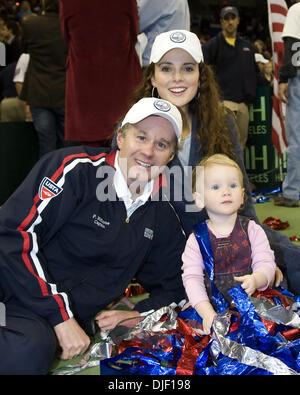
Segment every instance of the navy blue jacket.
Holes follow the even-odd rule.
[[[127,215],[124,203],[117,198],[111,181],[115,171],[113,167],[115,152],[107,154],[95,148],[81,147],[73,147],[56,151],[44,156],[33,169],[24,182],[0,210],[0,284],[5,296],[5,301],[13,300],[48,320],[53,326],[74,315],[79,321],[86,322],[111,302],[123,293],[134,276],[150,294],[149,298],[136,304],[136,310],[143,312],[176,302],[184,298],[184,291],[181,278],[181,257],[185,244],[185,237],[173,208],[168,201],[157,201],[158,194],[163,195],[162,177],[156,180],[152,198],[134,212],[127,224],[126,219]],[[110,200],[98,201],[99,196],[109,195]]]
[[[237,35],[236,39],[235,46],[232,46],[227,43],[222,32],[221,31],[218,35],[212,38],[202,45],[205,64],[206,63],[212,65],[215,71],[217,80],[222,94],[223,99],[239,103],[244,102],[248,103],[254,100],[256,93],[256,81],[258,70],[255,62],[254,53],[251,44],[246,40]]]

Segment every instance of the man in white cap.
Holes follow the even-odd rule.
[[[123,319],[137,317],[184,298],[184,292],[181,278],[181,256],[186,241],[178,218],[169,202],[163,198],[165,181],[163,168],[175,155],[182,128],[181,115],[175,106],[164,100],[153,98],[145,98],[136,103],[127,113],[117,136],[118,150],[106,153],[101,149],[93,147],[72,147],[56,151],[44,156],[33,169],[25,181],[0,209],[0,301],[5,308],[0,309],[0,355],[0,374],[46,374],[53,363],[57,340],[62,352],[60,358],[69,359],[87,350],[90,340],[86,333],[86,327],[96,316],[96,322],[101,329],[110,329]],[[113,310],[97,314],[112,302],[121,296],[134,277],[148,293],[149,297],[139,302],[129,311]]]
[[[221,9],[220,18],[222,29],[220,33],[203,44],[204,62],[213,66],[216,73],[216,78],[220,87],[221,93],[225,106],[235,113],[237,121],[241,146],[244,148],[248,137],[249,115],[248,105],[252,102],[256,94],[256,83],[257,69],[255,63],[252,45],[238,34],[238,28],[240,20],[238,9],[236,7],[228,6]]]

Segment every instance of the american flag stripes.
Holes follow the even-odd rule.
[[[284,45],[281,37],[288,8],[286,2],[283,0],[267,0],[268,2],[269,25],[272,42],[274,69],[273,105],[272,118],[272,141],[277,150],[280,157],[286,151],[288,144],[286,139],[284,122],[282,112],[282,104],[278,96],[278,90],[279,70],[282,64],[284,49]]]

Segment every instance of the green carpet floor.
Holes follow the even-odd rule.
[[[296,236],[300,239],[300,207],[292,208],[283,207],[279,206],[275,206],[272,197],[270,202],[261,203],[257,203],[254,205],[258,219],[262,222],[268,217],[274,217],[284,222],[289,222],[289,227],[284,230],[279,231],[289,237]],[[300,242],[294,242],[295,244],[300,246]]]

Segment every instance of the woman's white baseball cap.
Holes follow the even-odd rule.
[[[156,63],[163,57],[165,53],[175,48],[180,48],[188,52],[193,58],[197,63],[203,62],[204,60],[200,41],[196,34],[186,30],[173,30],[171,31],[165,32],[158,35],[154,40],[150,56],[150,62]]]
[[[167,101],[162,99],[146,97],[141,99],[136,103],[130,109],[125,116],[120,126],[123,126],[127,123],[134,124],[141,121],[149,116],[153,115],[160,116],[168,120],[172,123],[176,135],[179,141],[181,135],[182,129],[182,119],[181,115],[179,111],[174,105]]]

